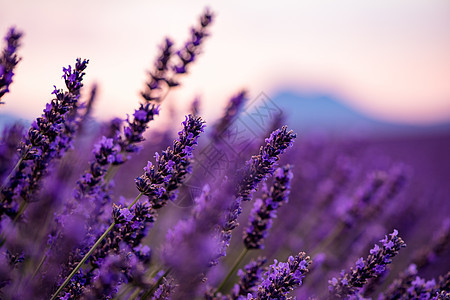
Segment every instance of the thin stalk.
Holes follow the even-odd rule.
[[[74,275],[78,272],[81,267],[95,250],[114,227],[116,224],[114,220],[113,222],[110,226],[104,233],[96,242],[93,246],[89,251],[78,264],[75,268],[66,279],[64,282],[58,289],[52,297],[51,300],[52,300],[56,299],[57,295],[64,289]]]
[[[107,183],[114,178],[122,164],[120,165],[111,165],[106,172],[104,180],[106,184]],[[159,102],[162,102],[167,96],[172,88],[170,87],[168,87],[165,93],[160,97]],[[118,154],[122,154],[126,153],[126,151],[122,151]]]
[[[18,213],[17,214],[13,220],[13,223],[16,223],[19,218],[26,209],[28,205],[28,202],[24,201],[22,201],[19,207]]]
[[[129,300],[131,300],[136,299],[141,291],[141,290],[142,289],[139,288],[135,289],[133,293],[130,295]]]
[[[230,278],[236,271],[236,270],[248,252],[249,250],[248,248],[244,248],[243,250],[238,257],[233,265],[233,266],[227,275],[221,283],[217,289],[217,292],[221,292],[225,286],[225,285]]]
[[[134,289],[134,292],[126,299],[132,299],[137,291],[141,291],[142,290],[140,287],[136,287],[136,286],[130,283],[128,283],[121,289],[119,294],[114,297],[113,300],[123,299],[122,298],[123,296],[128,293],[132,290]],[[162,269],[162,267],[158,267],[153,270],[153,271],[149,268],[146,272],[145,276],[148,278],[154,278]]]
[[[164,278],[170,273],[171,269],[169,268],[157,281],[152,287],[141,296],[141,299],[144,300],[146,299],[153,294],[156,289],[158,288],[161,283],[163,279]],[[134,298],[130,298],[130,300],[132,299]]]
[[[65,288],[70,281],[73,276],[78,272],[81,267],[86,261],[94,251],[101,243],[105,237],[109,234],[116,224],[116,223],[117,222],[113,221],[109,228],[100,236],[96,242],[91,248],[89,251],[77,265],[75,268],[69,275],[63,283],[54,294],[51,299],[52,300],[56,299],[57,295]],[[128,207],[128,209],[129,209],[134,206],[134,205],[140,198],[143,194],[141,192],[136,198]]]
[[[345,223],[341,222],[340,222],[334,230],[329,234],[311,251],[313,257],[314,256],[321,252],[328,247],[331,243],[335,241],[335,240],[342,232],[345,228]]]
[[[111,165],[106,172],[104,179],[105,184],[106,183],[109,183],[114,177],[117,173],[120,167],[120,165]],[[122,155],[122,152],[121,153]]]
[[[26,208],[28,204],[27,202],[23,201],[20,206],[17,214],[14,218],[13,220],[13,224],[15,224],[20,216]],[[0,238],[0,249],[3,246],[6,241],[6,238],[3,233],[1,233]]]
[[[157,268],[151,272],[149,276],[147,277],[152,278],[153,278],[162,270],[164,269],[161,267],[159,267]]]
[[[132,289],[133,291],[134,286],[128,284],[122,288],[118,294],[114,296],[113,300],[118,300],[123,299],[124,296],[128,294]]]
[[[2,187],[1,185],[1,190],[3,190],[13,175],[17,170],[22,162],[24,161],[24,157],[28,154],[29,151],[25,152],[16,164],[12,171],[11,171],[7,177],[3,182]]]
[[[46,260],[48,256],[49,251],[52,249],[53,245],[53,242],[49,247],[49,249],[45,251],[45,252],[39,263],[34,272],[32,276],[33,279],[38,273],[40,269]],[[59,236],[59,233],[58,231],[56,238],[56,240]]]

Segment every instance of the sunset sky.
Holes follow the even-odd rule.
[[[206,42],[204,51],[183,81],[183,87],[170,94],[169,99],[184,107],[196,96],[202,96],[204,113],[212,115],[221,111],[227,98],[242,88],[247,88],[253,97],[263,91],[270,96],[281,90],[291,90],[299,92],[326,92],[346,100],[348,104],[371,116],[386,120],[420,124],[450,121],[450,0],[413,0],[405,1],[389,0],[367,1],[356,0],[246,1],[110,1],[48,1],[0,0],[0,33],[3,37],[8,28],[13,25],[26,33],[19,52],[23,59],[18,66],[10,94],[3,97],[6,104],[0,108],[0,113],[16,114],[26,118],[37,117],[49,99],[54,84],[62,89],[62,67],[74,63],[76,57],[90,58],[86,78],[86,87],[96,81],[100,86],[99,101],[96,106],[95,117],[106,118],[132,113],[139,99],[139,93],[146,79],[146,74],[156,55],[158,46],[166,35],[175,39],[178,47],[189,37],[189,27],[197,22],[198,17],[206,6],[216,13],[216,19],[211,29],[212,35]]]

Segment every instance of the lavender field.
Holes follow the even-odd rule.
[[[260,91],[237,89],[230,92],[221,116],[212,119],[203,116],[202,103],[215,99],[189,99],[189,112],[183,117],[166,101],[169,94],[183,88],[194,64],[201,60],[205,44],[214,36],[215,13],[206,8],[188,32],[187,41],[174,41],[167,37],[159,44],[135,110],[105,121],[93,118],[99,86],[86,84],[84,80],[91,63],[88,58],[77,58],[63,66],[60,72],[66,86],[55,86],[40,116],[28,123],[23,121],[5,122],[0,137],[0,299],[381,299],[450,299],[450,126],[420,129],[365,123],[372,130],[358,132],[361,122],[347,134],[349,118],[338,124],[325,116],[330,132],[320,122],[302,123],[308,117],[293,113],[295,108]],[[5,33],[0,60],[0,110],[8,105],[8,96],[15,92],[14,81],[21,58],[21,45],[28,36],[18,28],[13,27]],[[165,125],[157,122],[163,111],[169,112]]]

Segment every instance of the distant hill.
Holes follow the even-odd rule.
[[[16,122],[20,122],[24,124],[31,124],[31,120],[29,120],[17,117],[18,116],[8,114],[4,114],[0,113],[0,130],[2,130],[3,129],[5,125],[12,124]]]
[[[430,125],[410,125],[388,122],[374,119],[344,104],[344,101],[330,95],[324,94],[303,94],[287,91],[282,91],[270,97],[273,102],[286,114],[286,121],[293,129],[301,131],[309,130],[330,132],[338,135],[342,134],[355,133],[382,135],[401,135],[432,134],[437,133],[450,132],[450,121],[444,124]]]
[[[260,99],[254,99],[255,102],[269,100],[275,107],[274,114],[282,110],[287,125],[295,131],[303,134],[308,133],[322,132],[340,136],[364,135],[377,136],[406,136],[446,134],[450,132],[450,122],[433,125],[412,125],[383,121],[370,117],[359,111],[345,104],[345,101],[330,94],[322,93],[310,93],[306,94],[290,91],[282,91],[268,97],[266,94]],[[0,114],[0,131],[7,124],[13,123],[18,120],[26,124],[30,124],[32,120],[21,119],[14,115]],[[266,134],[253,121],[249,120],[249,115],[244,113],[239,118],[243,120],[254,132],[261,134]],[[258,117],[253,117],[257,124],[259,122]]]

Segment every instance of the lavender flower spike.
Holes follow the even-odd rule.
[[[7,47],[3,51],[2,55],[0,57],[0,99],[5,94],[9,92],[9,87],[12,82],[12,79],[14,74],[13,70],[20,60],[17,56],[16,52],[18,47],[20,46],[20,40],[22,36],[22,33],[17,31],[14,27],[10,28],[10,29],[5,37],[5,41],[7,42]],[[0,104],[4,104],[1,101]]]
[[[2,188],[2,198],[0,206],[0,218],[4,213],[11,217],[16,217],[18,206],[18,198],[22,198],[26,203],[30,201],[34,194],[38,189],[42,178],[46,175],[49,164],[55,159],[62,157],[66,150],[70,148],[76,125],[72,115],[76,113],[78,100],[80,96],[84,71],[89,61],[78,58],[74,70],[70,66],[67,68],[63,68],[65,82],[68,92],[64,92],[55,88],[52,94],[55,94],[55,98],[51,102],[47,104],[42,115],[33,122],[29,130],[25,141],[21,147],[21,158],[8,183]]]
[[[287,262],[279,262],[276,260],[269,268],[268,272],[265,273],[265,280],[258,286],[257,297],[258,300],[280,299],[287,299],[287,293],[302,285],[302,280],[307,272],[309,272],[308,267],[312,262],[309,256],[306,256],[305,252],[301,252],[294,257],[290,256]],[[249,295],[248,299],[256,299],[251,296]]]
[[[191,37],[185,44],[185,46],[180,50],[176,52],[180,60],[180,62],[173,67],[173,71],[177,74],[183,74],[187,73],[187,66],[194,61],[196,57],[200,52],[200,48],[203,41],[205,37],[209,36],[208,27],[211,23],[213,19],[213,15],[207,8],[200,19],[200,24],[196,27],[191,28]],[[175,81],[172,81],[167,83],[173,86],[179,84]]]
[[[227,130],[232,122],[239,114],[247,99],[247,93],[244,89],[230,99],[223,115],[219,121],[214,125],[213,130],[211,134],[212,139],[216,141],[220,139],[221,135]]]
[[[146,89],[141,92],[141,96],[148,102],[158,102],[162,101],[162,84],[169,81],[167,79],[168,64],[172,54],[173,41],[168,38],[166,38],[163,45],[160,47],[161,52],[155,63],[153,71],[148,72],[150,77],[149,81],[146,84]]]
[[[239,297],[246,296],[250,293],[253,294],[257,292],[257,286],[261,283],[262,279],[263,271],[263,266],[268,260],[264,257],[258,257],[257,259],[252,261],[244,267],[244,271],[239,269],[238,274],[239,278],[239,283],[233,287],[232,295],[233,299],[239,299]]]
[[[272,225],[272,221],[276,216],[277,209],[284,203],[288,201],[288,197],[290,192],[290,184],[293,174],[289,165],[287,165],[282,168],[277,169],[274,174],[274,182],[269,193],[263,193],[263,199],[257,199],[249,218],[249,224],[244,233],[244,243],[247,249],[263,249],[264,245],[263,243]]]
[[[398,236],[398,231],[394,229],[393,233],[390,234],[380,241],[382,243],[382,247],[375,244],[374,248],[370,250],[370,253],[366,261],[361,258],[356,262],[356,268],[351,268],[350,272],[342,273],[339,279],[333,277],[329,282],[329,291],[332,296],[342,298],[347,296],[354,295],[367,283],[370,278],[378,277],[380,275],[385,271],[386,266],[392,262],[391,258],[398,254],[398,251],[402,248],[407,246],[402,239]]]
[[[155,153],[156,164],[149,163],[144,169],[144,174],[135,179],[136,185],[138,190],[145,195],[148,196],[153,208],[157,209],[162,207],[166,204],[168,200],[173,200],[176,196],[176,190],[182,183],[186,175],[192,171],[190,166],[193,148],[197,143],[198,136],[204,131],[204,121],[199,117],[188,115],[183,123],[183,129],[178,133],[179,137],[173,143],[172,148],[168,148],[160,154]]]
[[[266,145],[261,147],[258,155],[254,156],[247,162],[245,167],[242,181],[239,183],[237,195],[241,197],[245,201],[249,201],[259,182],[266,179],[271,174],[274,172],[274,165],[279,159],[279,155],[283,154],[287,148],[291,147],[296,136],[292,130],[287,132],[287,126],[284,126],[280,129],[278,129],[271,133],[270,137],[265,140]]]

